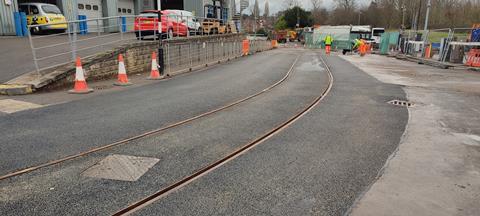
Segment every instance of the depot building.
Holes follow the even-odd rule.
[[[145,10],[157,9],[157,0],[0,0],[0,35],[15,35],[15,25],[14,12],[19,12],[19,4],[24,3],[47,3],[57,5],[60,10],[67,20],[78,20],[78,15],[85,15],[87,19],[116,16],[129,15],[136,15]],[[197,16],[204,17],[204,6],[210,4],[217,4],[221,3],[226,9],[230,5],[234,8],[234,0],[161,0],[162,10],[169,9],[175,9],[191,11]]]

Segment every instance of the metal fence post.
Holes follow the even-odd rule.
[[[189,54],[190,68],[194,67],[193,66],[193,62],[192,57],[193,57],[192,53],[192,49],[191,42],[189,44],[189,50],[188,54],[189,52],[188,56]]]
[[[157,28],[158,22],[154,22],[154,32],[153,30],[154,34],[154,41],[157,40],[157,32],[158,26]]]
[[[73,29],[73,34],[71,43],[72,45],[72,60],[75,61],[77,56],[77,52],[76,54],[77,48],[77,23],[75,22],[71,23],[73,24],[72,31]]]
[[[35,49],[33,42],[32,36],[31,35],[30,26],[27,27],[27,32],[29,40],[30,46],[32,52],[33,62],[34,60],[35,69],[39,76],[41,76],[41,74],[40,72],[38,63]]]
[[[99,19],[96,19],[97,29],[97,36],[100,36],[101,34],[100,26],[99,23]]]
[[[170,55],[170,45],[171,44],[167,43],[167,58],[168,70],[168,74],[172,73],[171,72],[171,68]]]
[[[117,22],[120,24],[118,25],[120,28],[120,32],[122,42],[124,39],[123,28],[122,17],[118,17],[117,20]]]

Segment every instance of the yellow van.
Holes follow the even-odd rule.
[[[24,12],[27,16],[27,25],[52,24],[49,25],[32,28],[29,30],[33,33],[38,33],[48,31],[66,32],[67,28],[66,19],[57,6],[52,4],[40,3],[23,3],[19,5],[19,11]]]

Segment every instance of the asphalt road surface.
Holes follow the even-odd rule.
[[[281,79],[298,57],[292,74],[285,82],[266,93],[228,109],[181,126],[104,151],[15,177],[0,181],[0,212],[4,215],[100,215],[111,214],[142,198],[159,190],[222,157],[288,119],[311,103],[328,86],[328,76],[317,52],[300,49],[280,49],[259,54],[162,82],[38,109],[0,116],[0,133],[2,137],[0,174],[37,164],[106,144],[203,113],[259,91]],[[343,215],[357,198],[372,183],[387,159],[397,147],[408,119],[407,109],[387,104],[391,99],[403,99],[406,95],[400,87],[379,82],[338,57],[328,56],[326,60],[335,78],[332,91],[321,104],[288,128],[245,154],[173,193],[135,213],[143,215]],[[109,180],[88,175],[90,169],[110,155],[123,155],[156,159],[157,163],[136,181]]]

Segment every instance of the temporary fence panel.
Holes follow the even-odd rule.
[[[320,48],[325,46],[324,43],[325,39],[328,35],[332,36],[333,40],[332,47],[335,49],[351,49],[351,36],[350,32],[351,28],[350,26],[322,26],[314,30],[311,40],[309,39],[307,46],[313,48]]]
[[[144,40],[156,40],[161,36],[168,40],[182,39],[188,37],[207,37],[201,25],[205,19],[200,17],[188,17],[171,14],[162,16],[162,26],[158,22],[158,15],[154,13],[142,14],[137,16],[127,15],[89,19],[84,16],[80,16],[80,19],[59,24],[65,25],[67,29],[66,32],[47,35],[34,35],[28,34],[34,62],[36,70],[39,74],[43,70],[57,67],[66,63],[74,61],[78,55],[83,58],[112,49],[121,45],[134,43]],[[219,50],[224,51],[218,45],[208,44],[205,52],[206,60],[211,59],[216,59],[219,55]],[[60,23],[51,24],[33,25],[27,27],[30,29],[46,29]],[[222,31],[215,30],[214,32],[226,34],[232,34],[231,26],[224,26]],[[215,20],[209,19],[208,21],[217,24]],[[181,20],[195,21],[195,23],[187,22]],[[166,33],[173,31],[170,36]],[[223,27],[214,25],[214,28]]]

